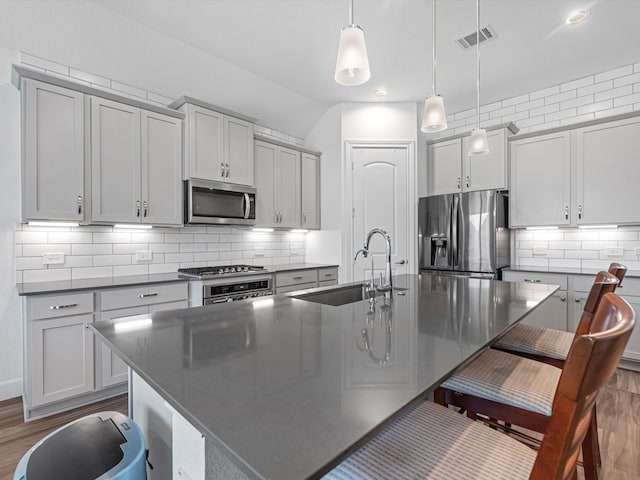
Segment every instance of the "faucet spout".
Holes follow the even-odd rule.
[[[385,254],[386,258],[385,277],[385,281],[384,285],[380,285],[377,289],[382,292],[392,291],[391,259],[391,240],[389,234],[385,230],[378,228],[374,228],[368,232],[364,246],[364,249],[368,256],[370,242],[373,236],[377,234],[383,236],[385,243]],[[356,259],[357,257],[359,252],[356,252]]]
[[[355,263],[357,259],[359,254],[362,253],[363,257],[366,258],[368,257],[369,253],[367,249],[365,248],[358,250],[355,255],[354,258],[353,262]]]

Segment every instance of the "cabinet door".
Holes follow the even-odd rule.
[[[91,132],[92,144],[91,148],[92,180],[92,221],[97,222],[120,223],[135,223],[140,221],[142,211],[140,189],[141,182],[140,155],[140,109],[100,98],[94,97],[91,100]]]
[[[301,160],[301,194],[302,198],[301,203],[302,212],[301,223],[301,227],[307,229],[320,229],[320,159],[318,156],[302,153]]]
[[[123,383],[127,381],[128,377],[128,372],[127,365],[116,355],[101,341],[96,338],[96,360],[97,388],[102,388]],[[150,309],[146,306],[114,310],[102,312],[100,316],[101,320],[106,320],[148,313]]]
[[[213,111],[192,105],[188,105],[188,142],[185,174],[186,178],[196,178],[223,181],[226,170],[224,163],[223,136],[223,119],[224,115]]]
[[[462,172],[461,173],[462,144],[461,139],[453,139],[455,140],[446,141],[429,145],[427,155],[427,170],[428,192],[429,196],[443,194],[460,192],[461,188]]]
[[[619,121],[590,126],[576,130],[577,156],[577,224],[621,224],[628,223],[637,224],[640,220],[640,195],[637,188],[640,183],[640,163],[638,153],[638,141],[640,137],[640,118],[633,118]]]
[[[565,131],[553,134],[513,141],[510,148],[510,167],[511,171],[510,192],[510,227],[516,227],[558,225],[568,225],[570,221],[570,133]]]
[[[75,316],[33,321],[29,321],[29,342],[31,365],[31,407],[37,406],[64,399],[92,391],[94,387],[93,356],[93,334],[87,327],[93,320],[93,314]]]
[[[564,331],[571,330],[571,325],[568,326],[567,291],[556,291],[550,298],[546,300],[537,308],[526,317],[526,323],[540,327],[556,329]]]
[[[25,80],[22,87],[23,97],[23,148],[24,156],[22,177],[23,181],[23,220],[68,220],[80,222],[84,220],[84,134],[85,128],[84,105],[84,94],[33,80]]]
[[[278,147],[272,144],[259,141],[255,141],[255,156],[254,160],[255,168],[256,187],[257,191],[256,196],[256,225],[261,226],[276,226],[275,205],[275,187],[276,167],[278,152]]]
[[[276,209],[279,213],[280,217],[277,226],[281,227],[296,228],[300,228],[301,214],[301,184],[300,161],[300,152],[286,148],[280,148],[277,168],[276,181]]]
[[[183,201],[181,175],[182,161],[181,120],[153,112],[141,111],[141,166],[142,170],[141,196],[143,204],[142,222],[159,225],[182,225]]]
[[[224,116],[224,146],[225,152],[224,157],[227,163],[227,169],[225,181],[232,183],[248,185],[253,185],[254,181],[253,168],[253,124],[249,122],[232,117]]]
[[[506,134],[504,129],[487,132],[487,136],[489,145],[489,154],[478,156],[471,156],[467,155],[469,138],[468,136],[463,138],[462,147],[463,168],[462,177],[462,191],[476,191],[496,189],[496,190],[507,189]]]
[[[623,358],[640,362],[640,328],[634,328],[623,354]],[[640,297],[624,295],[623,297],[631,306],[634,310],[636,315],[636,319],[640,318]]]
[[[587,292],[572,292],[569,297],[569,323],[568,325],[569,331],[575,332],[580,321],[589,293]]]

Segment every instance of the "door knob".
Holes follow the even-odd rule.
[[[401,261],[395,262],[395,264],[402,265],[406,264],[408,260],[404,259],[399,260]]]

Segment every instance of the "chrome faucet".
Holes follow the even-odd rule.
[[[385,230],[378,228],[374,228],[368,232],[363,248],[357,251],[354,258],[354,262],[356,261],[359,254],[362,253],[365,258],[369,256],[369,247],[371,239],[375,234],[381,234],[385,240],[386,253],[385,283],[376,287],[379,292],[387,292],[392,290],[391,260],[391,242],[389,234]]]

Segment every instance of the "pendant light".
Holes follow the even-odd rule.
[[[348,86],[356,86],[365,83],[371,76],[364,37],[364,33],[361,27],[353,24],[353,0],[349,0],[349,24],[341,30],[335,73],[335,80],[338,84]]]
[[[476,127],[472,130],[469,142],[468,155],[473,156],[489,154],[489,148],[486,130],[484,128],[480,128],[480,46],[479,23],[480,9],[479,4],[479,0],[476,0],[477,13],[476,34],[476,64],[477,76],[476,80],[477,92],[477,122]]]
[[[432,94],[427,97],[425,101],[421,130],[423,132],[439,132],[447,129],[447,124],[443,98],[436,94],[436,0],[432,0],[432,30],[433,34],[432,47]]]

